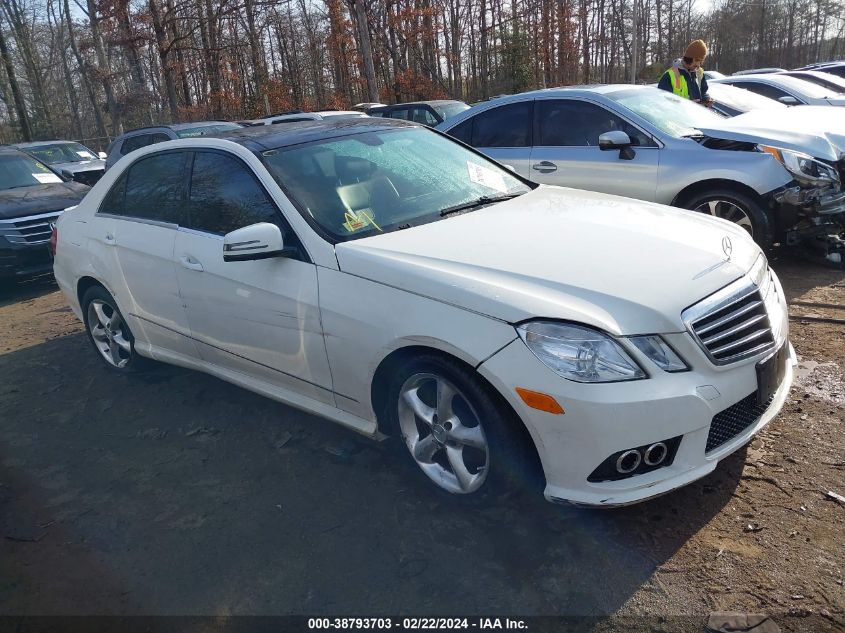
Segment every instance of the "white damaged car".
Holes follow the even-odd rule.
[[[724,220],[615,196],[534,184],[437,132],[401,121],[364,119],[239,130],[225,138],[182,139],[150,146],[120,159],[77,207],[60,216],[54,237],[56,279],[75,313],[84,322],[94,351],[114,372],[132,372],[148,358],[193,368],[332,420],[373,438],[391,437],[425,479],[455,495],[484,496],[532,481],[531,472],[543,475],[546,499],[600,506],[625,505],[665,493],[708,474],[777,415],[791,386],[793,361],[784,294],[762,251],[741,227]]]

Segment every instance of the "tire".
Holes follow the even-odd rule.
[[[747,195],[731,189],[714,189],[695,195],[687,200],[682,206],[687,209],[721,217],[737,224],[747,230],[756,243],[764,250],[769,250],[774,241],[772,220],[766,209],[756,201]]]
[[[102,286],[93,286],[86,291],[81,302],[85,325],[89,340],[97,352],[98,356],[110,370],[120,373],[132,373],[146,367],[146,359],[138,355],[135,349],[135,339],[113,298]]]
[[[426,354],[411,360],[395,373],[388,387],[387,408],[388,432],[396,448],[407,457],[406,461],[417,474],[423,476],[441,490],[466,500],[485,500],[519,492],[526,492],[539,482],[536,454],[534,447],[511,410],[472,369],[457,360],[435,354]]]

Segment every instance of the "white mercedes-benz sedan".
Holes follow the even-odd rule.
[[[77,206],[60,216],[53,237],[56,279],[108,369],[130,373],[150,359],[197,369],[377,438],[395,441],[417,471],[446,492],[483,498],[544,479],[546,499],[598,506],[624,505],[662,494],[706,475],[726,456],[744,445],[781,409],[792,381],[794,360],[784,295],[763,254],[741,227],[705,215],[614,196],[530,183],[470,148],[426,128],[401,121],[361,119],[239,130],[221,138],[182,139],[153,145],[123,157]]]

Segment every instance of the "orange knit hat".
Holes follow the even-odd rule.
[[[693,59],[699,59],[703,60],[708,54],[708,50],[704,40],[698,39],[690,43],[686,49],[684,56]]]

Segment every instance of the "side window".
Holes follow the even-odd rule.
[[[182,210],[184,206],[186,157],[190,154],[184,152],[167,152],[144,157],[129,167],[126,178],[124,211],[121,215],[176,224],[183,224]]]
[[[735,84],[738,87],[743,88],[769,98],[776,100],[784,96],[790,96],[788,93],[771,85],[754,82],[743,82]]]
[[[438,120],[436,118],[426,107],[416,107],[411,109],[411,120],[414,122],[429,126],[434,126],[438,124]]]
[[[126,170],[118,178],[104,198],[98,210],[98,213],[106,213],[114,215],[125,215],[125,207],[124,203],[126,188]]]
[[[577,100],[553,99],[555,100],[537,100],[537,122],[535,146],[598,146],[598,138],[601,134],[611,131],[623,131],[629,135],[634,146],[647,146],[653,144],[647,135],[615,114],[596,104]]]
[[[533,101],[525,101],[496,107],[481,113],[474,117],[472,140],[472,146],[483,148],[506,147],[525,147],[531,145],[531,134]]]
[[[194,160],[189,198],[189,218],[188,227],[197,230],[222,235],[242,227],[261,222],[270,222],[281,226],[285,239],[289,238],[290,231],[280,223],[281,215],[247,166],[235,157],[215,152],[196,152]]]
[[[466,144],[471,146],[472,136],[473,121],[475,117],[470,117],[470,118],[456,126],[447,132],[449,135]]]
[[[125,138],[122,144],[121,150],[121,154],[125,155],[150,144],[151,136],[153,135],[143,134],[136,136]]]
[[[148,134],[143,134],[127,138],[123,142],[120,154],[125,155],[131,152],[146,146],[170,140],[170,137],[163,133],[159,132],[158,133]]]
[[[409,108],[395,108],[386,112],[385,115],[390,118],[405,120],[409,120]]]

